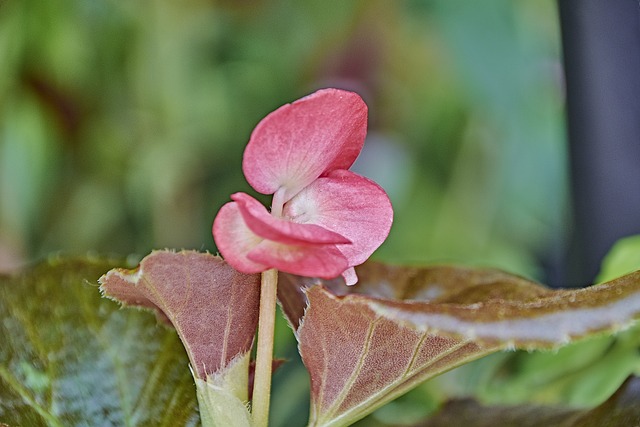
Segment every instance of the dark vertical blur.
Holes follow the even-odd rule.
[[[568,256],[569,266],[567,281],[569,285],[584,285],[592,282],[602,258],[614,242],[621,237],[640,232],[640,3],[636,0],[559,0],[566,78],[574,227]]]

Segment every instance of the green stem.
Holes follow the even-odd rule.
[[[275,268],[262,273],[257,349],[254,382],[252,406],[252,414],[255,427],[264,427],[268,426],[272,369],[274,334],[278,272]]]

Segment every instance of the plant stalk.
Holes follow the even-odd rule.
[[[255,427],[267,427],[269,418],[269,411],[271,388],[272,368],[276,306],[278,270],[271,269],[262,273],[259,316],[258,327],[258,336],[254,383],[252,405],[252,414]]]

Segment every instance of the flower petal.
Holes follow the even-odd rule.
[[[284,201],[288,200],[320,176],[335,169],[347,169],[352,165],[362,148],[366,134],[367,120],[367,106],[356,93],[333,89],[324,89],[289,104],[283,106],[266,116],[256,127],[244,152],[243,171],[250,185],[260,193],[272,194],[281,188],[285,188]]]
[[[358,277],[354,268],[355,267],[350,267],[341,274],[347,286],[351,286],[356,284],[358,280]]]
[[[335,170],[313,182],[299,193],[284,206],[283,216],[299,223],[315,224],[344,236],[353,242],[349,245],[338,245],[339,250],[349,259],[349,267],[361,264],[379,247],[386,238],[390,230],[393,219],[393,210],[389,199],[384,190],[373,181],[352,172],[344,170]]]
[[[231,197],[237,204],[244,221],[251,231],[262,238],[285,244],[303,245],[308,244],[348,244],[352,242],[343,236],[320,226],[313,224],[298,224],[285,219],[277,218],[269,214],[265,207],[258,201],[245,193],[235,193]]]
[[[248,254],[248,258],[260,264],[268,265],[281,271],[302,276],[330,279],[337,277],[348,267],[348,260],[334,244],[309,246],[287,245],[274,242],[265,239]]]
[[[238,203],[233,202],[229,202],[220,209],[214,221],[213,228],[213,235],[218,249],[228,263],[235,269],[243,273],[249,274],[263,272],[271,267],[254,261],[248,258],[247,254],[264,240],[252,232],[246,224],[240,211]]]

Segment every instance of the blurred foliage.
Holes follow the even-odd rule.
[[[488,265],[540,278],[540,263],[561,250],[566,202],[563,97],[557,17],[554,0],[492,0],[481,2],[454,0],[261,1],[193,0],[187,2],[91,0],[0,0],[0,270],[55,251],[147,254],[152,248],[189,248],[216,251],[210,231],[213,216],[233,191],[250,191],[240,168],[243,149],[255,124],[271,110],[324,86],[356,90],[370,107],[369,139],[354,169],[376,180],[388,190],[395,208],[395,224],[388,239],[375,256],[399,263],[451,262]],[[297,393],[308,381],[299,364],[292,363],[277,371],[274,399],[289,408],[273,415],[275,425],[291,425],[291,419],[305,420],[307,392]],[[297,357],[288,326],[279,324],[278,356]]]
[[[171,247],[216,250],[209,230],[216,211],[234,191],[249,190],[240,170],[242,152],[254,125],[276,107],[327,85],[357,90],[370,105],[370,137],[355,169],[379,181],[389,192],[396,209],[395,229],[377,256],[401,262],[449,261],[491,265],[534,276],[539,273],[538,258],[560,246],[565,196],[561,73],[556,12],[552,0],[515,2],[495,0],[481,4],[459,0],[388,2],[380,1],[268,2],[192,1],[185,3],[162,1],[131,2],[72,0],[7,0],[0,5],[0,252],[5,266],[56,251],[82,253],[89,251],[144,254],[153,248]]]
[[[640,235],[634,235],[619,240],[614,245],[604,259],[601,270],[597,278],[597,283],[601,283],[640,269]]]

